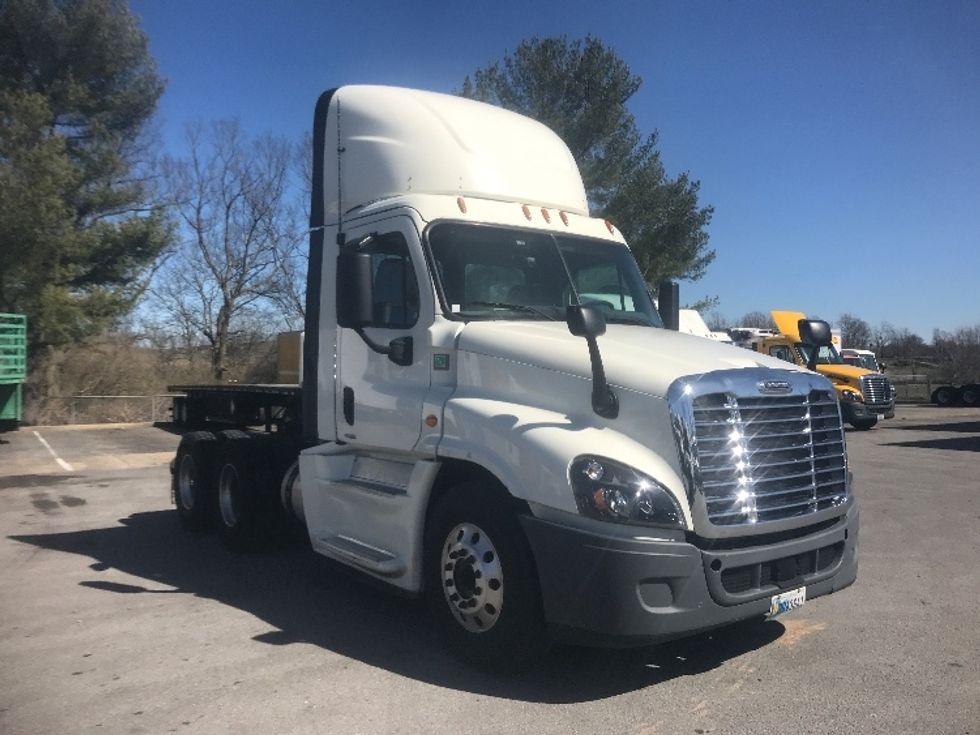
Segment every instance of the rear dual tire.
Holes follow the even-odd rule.
[[[959,390],[951,386],[940,386],[934,390],[931,396],[931,401],[935,404],[942,407],[952,406],[959,402],[960,398]]]
[[[207,530],[212,526],[213,479],[211,470],[217,444],[215,435],[205,430],[186,433],[181,439],[176,455],[172,480],[174,500],[180,521],[187,529],[196,532]]]
[[[273,466],[265,437],[251,435],[238,430],[226,430],[217,435],[204,431],[189,432],[182,437],[176,456],[172,484],[175,503],[181,523],[189,530],[199,532],[216,528],[223,544],[233,551],[249,551],[265,547],[278,539],[283,526],[283,514],[278,503]]]
[[[972,407],[980,406],[980,385],[976,384],[970,384],[960,388],[960,399],[965,406]]]

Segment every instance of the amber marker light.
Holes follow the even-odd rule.
[[[610,234],[615,234],[615,227],[611,221],[607,219],[606,218],[605,223],[605,224]]]
[[[532,217],[530,209],[527,205],[522,205],[522,211],[526,219],[530,221]]]
[[[457,204],[460,211],[465,214],[467,211],[466,203],[463,197],[459,196],[461,197],[457,197]]]
[[[541,212],[541,213],[546,223],[550,223],[551,221],[551,216],[548,210],[542,207]]]
[[[560,211],[559,214],[560,218],[564,225],[568,226],[569,224],[569,219],[567,213],[563,211]]]
[[[438,423],[438,418],[434,415],[430,414],[424,419],[424,423],[430,428],[436,427]]]

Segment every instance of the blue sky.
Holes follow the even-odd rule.
[[[682,302],[718,295],[720,312],[730,320],[754,310],[797,309],[832,320],[845,311],[876,325],[886,321],[931,339],[933,330],[980,324],[980,5],[975,1],[776,2],[583,2],[579,0],[477,3],[212,0],[132,0],[131,6],[149,37],[151,50],[168,85],[159,107],[164,146],[180,154],[182,126],[189,121],[238,117],[249,134],[271,133],[297,139],[310,127],[315,99],[325,89],[347,83],[393,84],[449,92],[459,87],[466,74],[499,58],[530,36],[596,36],[617,52],[645,83],[629,104],[643,131],[659,130],[662,158],[671,174],[687,171],[701,183],[701,201],[716,208],[709,232],[718,257],[701,282],[681,284]]]

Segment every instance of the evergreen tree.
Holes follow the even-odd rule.
[[[166,216],[150,204],[151,193],[143,166],[148,150],[145,132],[163,88],[143,35],[125,4],[118,0],[0,0],[0,310],[27,313],[32,347],[67,344],[103,330],[131,309],[144,284],[143,277],[169,240]]]

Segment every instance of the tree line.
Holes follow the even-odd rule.
[[[228,345],[240,336],[302,324],[311,164],[309,135],[299,142],[272,135],[251,136],[232,120],[194,122],[187,126],[182,154],[161,155],[153,137],[153,115],[165,85],[150,54],[147,39],[124,0],[2,0],[0,22],[0,309],[28,314],[31,355],[80,342],[121,325],[140,303],[142,330],[172,344],[207,345],[214,379],[229,377]],[[686,173],[670,177],[661,162],[656,131],[641,132],[627,104],[642,82],[610,48],[592,36],[583,39],[549,38],[527,40],[498,61],[464,76],[458,94],[513,109],[547,123],[566,140],[581,169],[593,213],[614,220],[632,243],[645,277],[651,284],[666,278],[700,279],[714,257],[706,233],[713,209],[698,202],[699,184]]]
[[[886,321],[874,326],[858,316],[846,312],[833,319],[827,319],[832,327],[840,330],[842,347],[872,350],[881,360],[898,362],[903,364],[916,361],[938,368],[938,373],[943,379],[953,382],[971,382],[980,379],[980,324],[959,328],[952,332],[935,329],[930,342],[906,328],[896,326]],[[770,315],[760,311],[749,311],[730,324],[716,309],[707,315],[706,322],[711,329],[724,331],[732,326],[773,329],[775,325]]]
[[[28,314],[31,360],[135,323],[135,338],[169,349],[206,350],[213,379],[232,378],[230,349],[302,324],[312,159],[310,134],[295,142],[276,135],[251,135],[233,120],[189,122],[181,151],[163,155],[155,135],[154,113],[166,86],[149,51],[147,38],[124,0],[0,0],[0,310]],[[643,82],[610,47],[591,35],[583,39],[531,38],[494,62],[463,76],[457,94],[515,110],[547,124],[565,140],[581,170],[592,214],[613,220],[630,243],[645,278],[651,286],[668,279],[700,280],[714,259],[707,229],[714,209],[700,201],[699,182],[686,172],[670,176],[661,161],[657,131],[641,131],[628,104]],[[870,330],[860,319],[840,319],[854,347],[913,340],[915,335]]]

